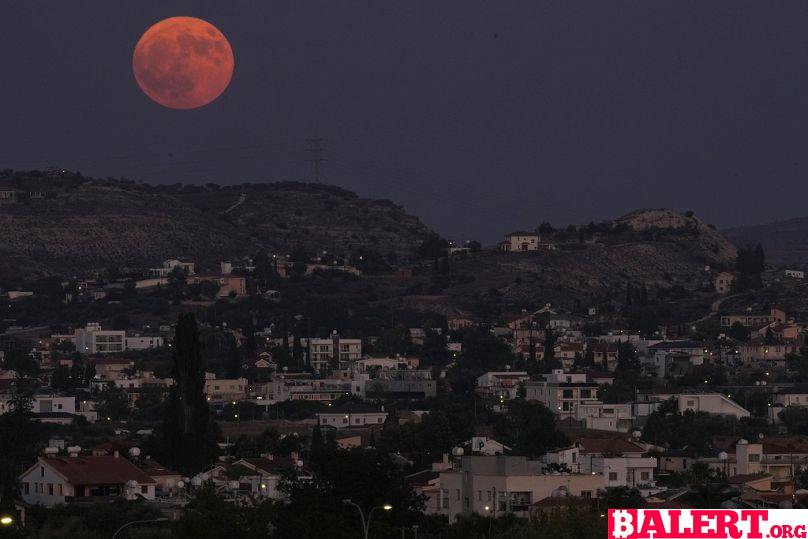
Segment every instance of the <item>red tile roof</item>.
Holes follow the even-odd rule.
[[[580,438],[576,441],[582,452],[589,453],[643,453],[644,449],[638,445],[622,438]]]
[[[109,357],[99,358],[91,361],[95,365],[125,365],[134,364],[134,361],[132,359]]]
[[[276,458],[270,459],[262,457],[258,458],[253,458],[241,459],[245,462],[259,470],[268,473],[273,473],[294,468],[294,463],[292,459],[288,458]]]
[[[182,475],[178,472],[167,468],[154,461],[149,459],[142,464],[141,468],[143,472],[152,477],[165,476],[178,476]]]
[[[70,483],[76,485],[117,485],[124,484],[128,481],[134,480],[141,484],[153,484],[157,482],[125,458],[110,456],[80,456],[78,457],[52,458],[40,458],[39,463],[49,466],[65,478]]]

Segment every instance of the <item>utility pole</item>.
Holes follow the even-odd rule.
[[[323,156],[325,149],[323,145],[324,140],[320,137],[313,137],[306,140],[308,147],[306,151],[309,155],[307,160],[310,165],[310,180],[314,182],[320,182],[321,180],[322,165],[325,160]]]

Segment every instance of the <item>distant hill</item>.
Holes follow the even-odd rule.
[[[724,235],[739,247],[749,244],[761,244],[765,250],[767,264],[773,264],[779,266],[803,266],[808,264],[808,217],[804,217],[760,225],[732,228],[723,231]]]
[[[161,186],[114,179],[103,180],[86,178],[66,172],[6,173],[0,175],[0,191],[14,192],[13,199],[0,202],[0,275],[19,275],[31,272],[71,275],[113,266],[150,266],[170,257],[188,257],[210,267],[230,257],[254,254],[262,249],[285,254],[299,248],[313,254],[320,249],[339,254],[350,253],[359,248],[371,248],[388,257],[409,258],[430,230],[418,220],[390,201],[359,198],[355,193],[333,186],[292,182],[219,186],[214,184]]]
[[[542,236],[542,241],[556,242],[556,249],[519,253],[486,251],[452,258],[450,264],[455,280],[437,296],[417,298],[418,306],[447,311],[454,309],[473,311],[480,301],[496,297],[503,304],[515,307],[548,303],[570,309],[624,301],[628,283],[635,287],[646,286],[652,298],[681,296],[701,311],[691,319],[703,315],[713,296],[713,277],[717,271],[731,267],[736,255],[736,248],[718,232],[695,217],[668,210],[639,210],[605,223],[571,227]]]

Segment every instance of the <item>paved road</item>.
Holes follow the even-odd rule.
[[[726,301],[730,299],[747,295],[751,292],[749,291],[739,293],[730,295],[722,297],[718,299],[711,304],[711,311],[704,316],[694,321],[688,323],[688,325],[693,325],[698,324],[707,320],[711,318],[717,314],[720,310],[721,305]]]

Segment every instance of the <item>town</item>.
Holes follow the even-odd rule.
[[[113,267],[82,276],[21,276],[3,281],[0,389],[0,443],[3,522],[53,537],[110,532],[109,526],[132,526],[128,536],[170,536],[165,521],[179,537],[292,535],[355,536],[360,524],[375,537],[521,536],[565,531],[583,537],[603,536],[608,508],[788,508],[808,505],[808,359],[802,269],[768,264],[761,246],[740,247],[723,265],[699,267],[680,290],[629,280],[592,302],[505,301],[495,288],[483,294],[489,302],[466,309],[448,304],[443,290],[469,280],[456,270],[483,256],[511,265],[533,260],[543,265],[566,252],[613,247],[609,234],[625,232],[626,225],[602,225],[556,230],[546,222],[532,231],[517,231],[490,247],[427,235],[413,259],[393,261],[369,249],[348,253],[263,252],[208,264],[180,256],[142,267]],[[389,302],[378,293],[402,282],[410,291]],[[32,194],[9,188],[0,194],[7,205]],[[408,284],[421,278],[430,289]],[[692,225],[695,217],[675,214]]]

